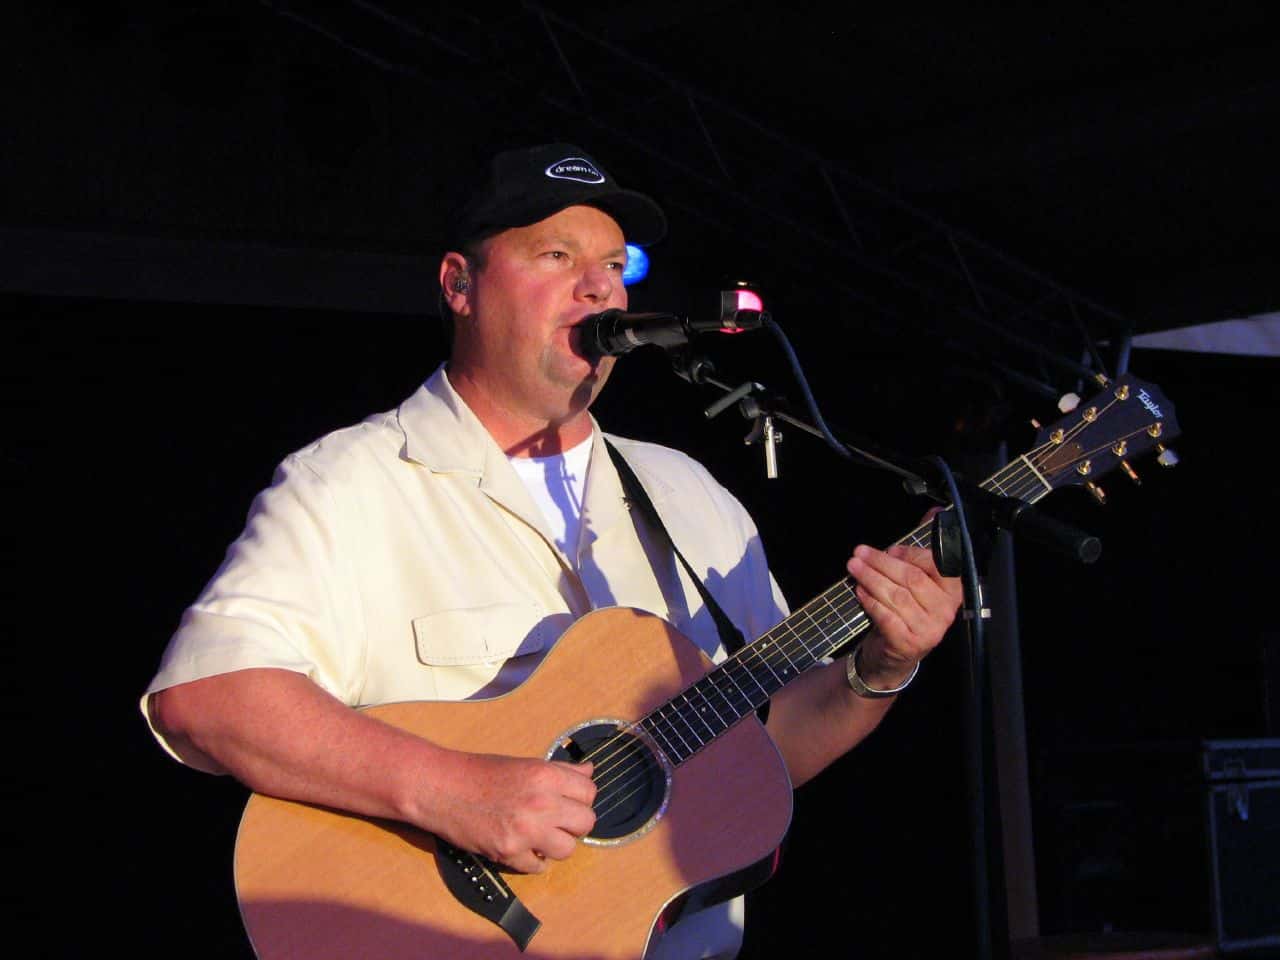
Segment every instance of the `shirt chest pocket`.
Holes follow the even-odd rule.
[[[545,651],[570,624],[570,614],[549,614],[535,603],[505,602],[475,607],[448,609],[416,618],[412,621],[417,655],[420,662],[431,667],[459,667],[483,664],[497,664],[515,657],[521,657]]]

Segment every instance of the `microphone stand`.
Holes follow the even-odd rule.
[[[1028,500],[997,494],[963,478],[954,478],[940,457],[918,462],[897,454],[870,452],[871,442],[860,438],[860,447],[844,441],[819,428],[782,410],[778,396],[758,381],[746,381],[734,387],[717,379],[711,361],[684,348],[672,351],[673,372],[690,383],[714,386],[725,394],[703,410],[705,418],[714,418],[736,403],[743,417],[755,423],[745,442],[764,441],[767,477],[778,477],[776,447],[784,438],[775,421],[784,422],[829,443],[834,440],[844,457],[899,476],[909,494],[927,496],[942,505],[954,507],[957,515],[935,523],[935,534],[941,526],[942,537],[934,536],[934,552],[940,571],[949,576],[959,576],[962,563],[957,526],[964,514],[963,503],[969,505],[984,534],[995,528],[1006,529],[1017,538],[1031,541],[1081,563],[1092,563],[1100,556],[1101,544],[1098,538],[1038,512]],[[917,462],[929,473],[944,477],[941,486],[889,457],[905,463]]]
[[[748,381],[734,387],[715,379],[714,367],[709,360],[688,350],[672,351],[673,370],[681,378],[695,384],[706,384],[722,390],[725,395],[704,409],[704,416],[710,420],[738,402],[742,417],[756,422],[745,442],[751,444],[760,439],[764,439],[767,476],[772,479],[777,477],[776,445],[782,441],[782,434],[776,427],[775,421],[781,421],[821,439],[826,439],[826,435],[816,427],[781,410],[775,396],[764,385],[754,381]],[[930,488],[920,476],[866,450],[841,442],[845,450],[872,465],[902,477],[912,493],[928,493]]]
[[[704,409],[704,417],[713,418],[737,403],[742,415],[755,423],[745,442],[764,441],[767,477],[777,478],[776,445],[783,439],[775,424],[778,420],[824,440],[842,456],[900,476],[908,492],[925,495],[946,506],[932,520],[931,547],[937,567],[946,576],[961,576],[964,590],[963,618],[969,638],[969,655],[965,680],[968,705],[964,734],[967,763],[967,805],[971,831],[973,902],[977,959],[992,959],[991,884],[989,862],[995,842],[988,840],[987,824],[988,806],[987,742],[991,723],[988,692],[988,661],[983,623],[992,613],[984,604],[971,533],[970,520],[977,521],[988,542],[993,528],[1000,528],[1087,563],[1096,559],[1101,549],[1097,539],[1034,511],[1026,501],[993,493],[970,482],[956,479],[942,457],[929,458],[927,471],[942,477],[945,492],[916,472],[882,456],[840,440],[828,430],[810,395],[809,405],[822,429],[779,410],[778,398],[761,383],[749,380],[734,387],[717,379],[712,363],[686,345],[670,351],[674,372],[687,382],[718,387],[725,395]],[[803,386],[803,375],[782,333],[770,322],[785,346]],[[1002,955],[1008,955],[1007,936],[1001,940]]]

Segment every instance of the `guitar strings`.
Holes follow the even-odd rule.
[[[761,704],[733,675],[733,667],[744,667],[743,674],[766,698],[770,691],[761,681],[764,675],[747,664],[749,658],[764,664],[776,681],[782,682],[785,674],[797,669],[791,654],[801,649],[812,657],[812,651],[802,635],[796,634],[790,623],[815,606],[828,599],[825,593],[796,612],[794,616],[774,627],[755,642],[724,661],[676,697],[685,701],[685,707],[676,706],[674,698],[639,722],[638,726],[654,718],[665,719],[660,715],[670,707],[679,719],[683,721],[698,746],[693,746],[675,729],[675,734],[691,753],[705,744],[696,733],[697,725],[690,720],[691,716],[706,726],[707,721],[701,710],[688,699],[695,692],[721,723],[727,726]],[[714,704],[703,691],[702,686],[720,694],[720,698],[735,716],[727,723]],[[719,676],[725,678],[746,704],[745,708],[735,706],[728,691],[715,682]],[[789,630],[799,642],[799,646],[775,643],[774,633]],[[611,742],[605,741],[588,758],[599,756]],[[672,754],[679,754],[668,737],[661,737],[668,740],[668,748]],[[776,650],[780,656],[769,659],[768,650]]]
[[[747,714],[765,702],[776,688],[789,681],[787,675],[800,673],[870,623],[847,582],[840,582],[711,672],[635,725],[659,741],[665,741],[664,752],[677,766]],[[600,758],[600,765],[592,776],[600,778],[597,802],[606,804],[599,814],[606,815],[641,789],[647,778],[630,777],[648,767],[645,757],[622,747],[623,736],[617,736],[600,745],[588,758]],[[823,624],[831,625],[832,616],[815,612],[825,603],[833,611],[842,635],[835,641]],[[710,719],[691,702],[690,694],[695,692],[711,710],[722,729],[710,727]],[[704,691],[717,693],[731,715],[727,721]],[[748,680],[760,693],[750,693],[741,680]],[[800,631],[796,625],[806,616],[811,623]],[[746,706],[736,705],[731,694],[735,690]],[[711,736],[707,740],[698,732],[700,723]],[[817,639],[826,642],[816,648],[810,641]],[[719,681],[727,679],[732,691]],[[796,662],[802,650],[801,665]]]
[[[647,777],[634,778],[630,776],[638,771],[643,774],[647,764],[645,755],[635,749],[632,742],[617,735],[593,751],[593,756],[602,757],[601,767],[593,773],[601,778],[599,782],[603,795],[597,802],[605,802],[601,815],[606,815],[641,789]],[[757,673],[747,662],[749,658],[763,664],[780,684],[782,680],[774,666],[781,667],[785,676],[789,668],[795,670],[795,663],[790,655],[788,644],[771,644],[770,631],[736,657],[726,661],[723,667],[730,668],[734,662],[747,668],[745,673],[767,698],[769,691],[756,679]],[[688,694],[710,677],[712,690],[717,690],[713,675],[709,674],[654,713],[660,717],[668,706],[674,706],[674,712],[698,746],[693,746],[669,719],[670,729],[686,748],[690,756],[705,744],[685,708],[676,703],[677,698],[692,708]],[[797,615],[778,625],[790,631],[812,661],[806,667],[817,661],[804,635],[797,633],[790,623],[806,615],[822,638],[830,643],[831,639],[814,618],[813,608],[824,601],[841,613],[830,601],[829,591],[797,611]],[[1022,489],[1033,489],[1040,485],[1033,471],[1024,469],[1026,464],[1016,460],[993,477],[991,483],[998,488],[1011,489],[1007,484],[1013,474],[1022,473],[1032,484]],[[713,739],[748,712],[736,709],[722,691],[718,691],[728,706],[739,715],[727,724],[712,702],[702,695],[702,699],[712,710],[723,727],[719,732],[711,728],[703,714],[695,706],[693,716],[706,726]],[[845,617],[845,630],[839,641],[831,646],[832,651],[848,639],[859,624],[857,618],[865,618],[865,613],[854,599],[854,617]],[[921,546],[927,539],[928,524],[923,524],[901,541],[916,540]],[[756,705],[733,678],[729,669],[725,669],[724,674],[753,709]],[[661,737],[667,741],[665,751],[672,760],[683,762],[669,737]],[[771,646],[781,654],[781,659],[769,660],[767,653]],[[840,582],[834,589],[850,589],[847,582]],[[660,737],[663,731],[655,725],[651,724]],[[608,760],[622,759],[621,766]],[[605,748],[612,748],[612,753],[604,755]],[[787,667],[782,667],[782,660],[787,661]]]
[[[854,635],[860,625],[864,629],[868,619],[853,594],[849,581],[841,581],[770,631],[679,695],[712,735],[712,739],[758,705],[732,677],[731,668],[735,663],[745,668],[746,674],[767,698],[770,692],[757,678],[758,672],[748,665],[749,658],[763,664],[780,684],[784,681],[773,668],[786,660],[789,667],[795,670],[795,664],[788,651],[789,645],[772,643],[772,634],[780,628],[790,631],[800,647],[790,647],[793,652],[803,649],[812,660],[805,668],[818,661],[806,639],[790,624],[806,615],[817,633],[830,644],[830,650],[836,649]],[[642,788],[649,778],[644,775],[648,762],[644,752],[635,750],[633,741],[617,734],[591,752],[588,758],[600,758],[601,765],[593,773],[593,778],[599,777],[597,803],[605,803],[598,815],[606,816]],[[713,730],[702,715],[689,703],[689,693],[709,679],[710,685],[737,714],[728,724],[704,694],[701,699],[712,709],[724,729],[717,731]],[[686,709],[678,705],[674,698],[635,726],[641,726],[670,707],[698,746],[693,746],[671,721],[667,720],[672,732],[684,745],[690,756],[705,745]],[[813,609],[824,601],[845,619],[843,634],[835,644],[814,618]],[[998,488],[1014,474],[1022,472],[1031,485],[1022,489],[1033,489],[1041,485],[1033,470],[1027,470],[1021,458],[995,474],[990,482]],[[716,672],[722,672],[750,705],[749,710],[738,710],[714,683]],[[854,608],[853,616],[844,616],[842,611],[830,602],[830,593],[842,589],[849,594],[847,599]],[[660,738],[668,742],[663,751],[677,764],[683,761],[670,738],[663,735],[657,723],[649,723]],[[922,546],[927,540],[928,524],[923,524],[900,541],[916,540]],[[767,651],[771,648],[781,653],[781,659],[768,660]],[[1034,451],[1028,456],[1034,456],[1041,451]],[[1057,445],[1046,444],[1042,449]],[[782,667],[784,676],[789,669]]]
[[[870,620],[853,592],[852,581],[845,579],[834,585],[653,712],[598,745],[585,757],[599,763],[592,774],[598,785],[597,816],[607,816],[645,787],[650,762],[644,748],[638,748],[628,731],[639,728],[651,739],[666,741],[658,745],[675,767],[707,744],[697,732],[695,719],[705,727],[712,740],[765,702],[773,694],[763,682],[758,668],[762,663],[779,687],[789,681],[787,674],[798,675],[869,627]],[[984,483],[1004,495],[1026,499],[1038,492],[1041,497],[1051,489],[1036,466],[1046,468],[1054,452],[1064,449],[1062,444],[1086,429],[1090,421],[1082,421],[1064,433],[1062,442],[1047,442],[1007,464]],[[897,542],[923,547],[931,541],[930,523],[923,523]],[[814,610],[824,604],[837,616],[836,641],[822,628],[828,617],[818,620]],[[765,697],[757,704],[731,672],[736,665]],[[794,624],[804,617],[811,622],[807,630],[821,640],[817,654]],[[748,706],[744,709],[735,705],[717,680],[726,678]],[[731,713],[728,722],[704,692],[704,688],[718,694]],[[714,730],[704,710],[689,700],[695,692],[722,727]],[[668,710],[682,723],[694,742],[687,740],[673,720],[661,716]],[[682,758],[675,742],[662,731],[660,719],[688,753]],[[1067,459],[1067,467],[1089,454],[1075,454]],[[779,633],[791,633],[791,639],[777,642]],[[843,599],[833,603],[832,593],[846,593]],[[1115,403],[1114,399],[1099,412],[1100,417]],[[792,656],[803,651],[800,667]],[[769,658],[775,651],[780,657]]]
[[[754,649],[768,634],[734,658],[728,659],[677,697],[684,699],[711,736],[704,741],[686,709],[676,706],[673,712],[683,724],[690,739],[686,739],[672,719],[664,718],[669,729],[685,748],[683,757],[669,736],[665,736],[657,723],[648,724],[657,738],[667,741],[664,751],[676,766],[768,699],[772,692],[766,685],[770,680],[754,668],[746,665],[744,654],[764,665],[779,687],[786,682],[782,677],[789,671],[799,672],[792,656],[802,650],[810,660],[803,669],[820,659],[804,636],[790,625],[790,621],[807,612],[812,620],[810,609],[836,590],[847,592],[842,615],[846,630],[851,630],[866,617],[847,584],[839,583],[768,633],[781,632],[781,627],[793,634],[792,641],[771,644],[782,655],[771,659],[760,649]],[[603,759],[592,777],[605,777],[598,785],[597,805],[603,804],[597,816],[606,816],[644,787],[648,780],[646,772],[650,765],[646,755],[633,747],[635,742],[618,735],[592,752]],[[728,722],[704,695],[703,700],[712,710],[723,728],[714,730],[688,700],[689,693],[702,683],[717,691],[734,716]],[[747,693],[730,672],[735,666],[745,668],[745,673],[764,696],[758,700]],[[716,687],[717,674],[726,677],[747,703],[747,708],[736,707],[724,690]],[[810,637],[816,635],[830,644],[831,637],[815,622],[810,629]],[[641,727],[664,711],[665,705],[635,725]],[[603,754],[606,747],[614,748],[607,754]],[[851,616],[846,610],[854,608]]]

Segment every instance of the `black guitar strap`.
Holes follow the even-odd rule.
[[[717,627],[722,643],[730,656],[745,646],[745,639],[710,593],[679,550],[663,523],[646,491],[623,456],[606,438],[605,446],[620,476],[625,493],[630,501],[639,506],[650,523],[665,536],[675,555],[684,567],[700,594]]]

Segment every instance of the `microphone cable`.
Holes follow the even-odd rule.
[[[847,447],[834,436],[823,418],[796,354],[789,340],[781,328],[768,314],[763,314],[761,323],[780,343],[790,365],[793,374],[801,389],[807,409],[815,424],[828,444],[840,455],[846,459],[853,460],[853,455]]]

